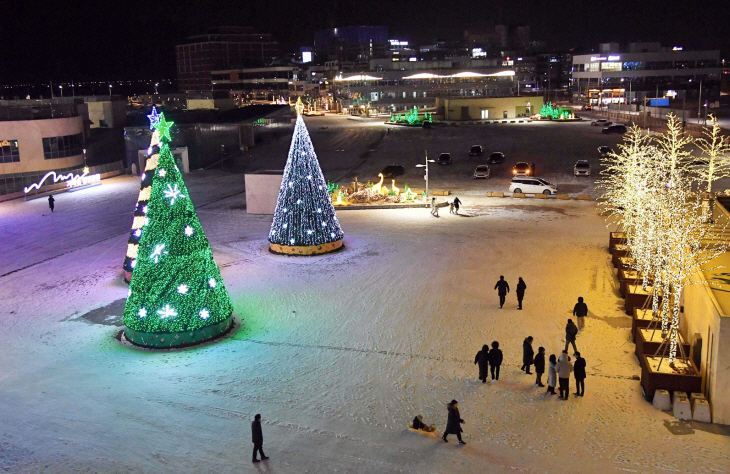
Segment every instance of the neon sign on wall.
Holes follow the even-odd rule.
[[[24,192],[26,194],[35,189],[39,189],[48,178],[52,176],[54,184],[60,181],[66,181],[66,188],[72,188],[86,186],[101,182],[100,174],[88,175],[89,167],[84,167],[82,175],[72,173],[58,175],[55,171],[50,171],[38,182],[24,188]]]

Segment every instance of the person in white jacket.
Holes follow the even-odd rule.
[[[549,363],[547,385],[548,385],[547,392],[551,394],[556,394],[555,389],[557,382],[557,374],[556,370],[557,364],[556,357],[553,353],[549,358]]]
[[[435,197],[432,197],[431,206],[431,214],[437,217],[439,217],[438,214],[438,209],[436,206],[436,202]]]
[[[560,399],[567,400],[569,395],[569,385],[570,375],[573,370],[573,365],[570,358],[566,353],[565,356],[557,365],[556,369],[558,376],[560,396]]]

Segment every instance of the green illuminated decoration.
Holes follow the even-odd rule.
[[[433,123],[432,112],[426,112],[419,116],[418,108],[415,106],[404,114],[391,114],[390,119],[390,123],[396,123],[412,125],[422,125],[424,122]]]
[[[141,235],[123,318],[127,339],[137,344],[155,347],[179,347],[211,339],[225,332],[231,325],[233,308],[210,247],[168,143],[171,122],[165,122],[163,115],[155,126],[160,136],[159,150],[151,158],[157,160],[157,166],[152,172],[150,198],[144,210],[144,231]]]
[[[543,104],[543,105],[540,111],[541,118],[556,120],[563,119],[568,119],[572,118],[572,109],[565,107],[559,107],[550,102]]]

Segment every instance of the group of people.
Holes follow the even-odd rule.
[[[494,382],[499,379],[500,367],[503,360],[503,356],[502,352],[499,348],[499,344],[497,341],[493,341],[491,345],[491,351],[487,344],[483,345],[482,350],[477,353],[475,358],[474,365],[478,364],[479,370],[479,379],[485,384],[491,370],[491,381]]]
[[[460,416],[458,405],[458,401],[452,400],[447,405],[448,416],[446,428],[442,437],[443,442],[448,442],[447,438],[449,434],[456,434],[459,444],[466,444],[462,439],[461,434],[463,430],[460,425],[464,423],[464,421]],[[411,426],[412,429],[419,430],[426,432],[434,432],[436,426],[424,424],[422,415],[417,415],[414,419]]]
[[[547,369],[548,373],[546,393],[554,395],[557,384],[560,392],[559,399],[568,400],[570,376],[572,372],[576,382],[576,389],[575,396],[584,396],[585,387],[584,382],[586,375],[586,361],[576,349],[574,355],[576,359],[573,364],[567,349],[568,344],[567,339],[569,334],[573,333],[573,328],[577,332],[577,328],[569,318],[566,328],[566,347],[557,359],[554,353],[549,356]],[[532,347],[533,336],[528,336],[523,342],[523,363],[521,370],[530,375],[530,367],[534,365],[536,377],[535,385],[539,387],[545,387],[541,379],[546,370],[545,357],[545,347],[539,347],[536,356]],[[573,345],[575,349],[575,336],[573,336]]]
[[[497,290],[499,298],[500,304],[500,309],[502,309],[505,303],[506,299],[506,295],[510,292],[510,288],[508,283],[504,278],[504,276],[500,276],[500,278],[495,285],[494,289]],[[523,310],[522,306],[526,288],[526,285],[522,277],[518,277],[518,283],[516,289],[516,293],[518,304],[518,310]]]
[[[455,197],[453,201],[449,203],[450,209],[450,214],[458,214],[460,207],[462,203],[458,197]],[[436,216],[434,217],[439,217],[438,210],[436,203],[436,198],[432,196],[431,205],[431,215]]]

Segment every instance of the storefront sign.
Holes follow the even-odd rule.
[[[39,189],[45,182],[48,178],[53,177],[53,183],[56,183],[60,181],[66,181],[66,188],[74,188],[86,186],[98,183],[101,181],[100,174],[88,175],[89,167],[84,167],[82,175],[72,173],[58,175],[55,171],[50,171],[38,182],[24,188],[24,193],[28,193],[35,189]]]

